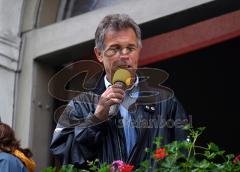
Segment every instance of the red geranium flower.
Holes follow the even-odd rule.
[[[234,164],[235,162],[235,164],[239,162],[240,160],[240,155],[239,155],[235,157],[233,161]]]
[[[162,159],[166,157],[167,155],[165,151],[165,148],[160,148],[156,150],[154,155],[155,159]]]
[[[134,166],[133,165],[125,164],[124,164],[120,170],[120,172],[131,172],[133,170]]]
[[[111,169],[111,172],[115,172],[117,170],[120,172],[132,172],[132,171],[134,167],[134,166],[129,164],[125,164],[123,161],[119,160],[115,161],[112,163]]]

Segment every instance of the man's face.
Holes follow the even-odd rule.
[[[110,30],[105,33],[104,42],[104,50],[102,51],[98,50],[100,49],[95,48],[95,53],[98,59],[101,63],[103,63],[106,73],[108,81],[111,82],[114,72],[119,68],[123,68],[127,69],[131,72],[132,76],[135,76],[136,69],[137,69],[140,51],[141,48],[138,48],[137,43],[137,38],[135,33],[133,29],[132,28],[128,28],[128,29],[117,31]]]

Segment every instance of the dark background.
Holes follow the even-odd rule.
[[[240,38],[236,38],[231,40],[190,53],[183,55],[164,61],[155,63],[147,67],[151,67],[163,69],[169,74],[169,79],[163,84],[173,89],[177,98],[181,101],[186,111],[192,116],[193,128],[204,126],[208,128],[200,138],[200,144],[205,144],[209,142],[214,142],[229,153],[240,154],[240,144],[239,133],[240,129],[239,96],[239,89],[238,85],[239,79],[239,64],[238,59],[240,56]]]

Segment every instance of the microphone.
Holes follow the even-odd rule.
[[[112,84],[117,84],[119,85],[121,89],[126,90],[126,89],[131,83],[131,74],[128,70],[121,68],[119,68],[114,74],[112,80]],[[109,114],[111,116],[117,115],[117,114],[119,110],[119,104],[114,104],[110,107]]]

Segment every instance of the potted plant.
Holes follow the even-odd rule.
[[[143,172],[147,171],[154,172],[210,172],[240,172],[240,155],[236,156],[236,157],[232,154],[226,154],[225,151],[219,149],[217,145],[213,143],[210,143],[205,147],[197,145],[196,143],[199,137],[205,129],[204,127],[194,130],[188,125],[183,128],[189,131],[189,136],[187,140],[183,141],[175,141],[171,143],[165,145],[161,147],[161,138],[155,138],[154,143],[158,149],[152,150],[146,148],[146,153],[150,154],[151,159],[141,162],[140,167],[136,168],[130,164],[127,164],[119,160],[112,162],[112,164],[108,164],[104,163],[98,167],[98,160],[89,163],[89,169],[76,169],[73,165],[69,165],[63,166],[60,170],[60,172],[125,172]],[[43,172],[51,172],[55,171],[55,168],[50,167],[48,168],[41,171]]]

